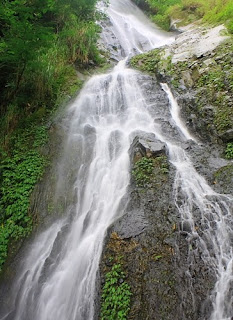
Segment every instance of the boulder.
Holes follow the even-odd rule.
[[[148,157],[156,157],[161,155],[165,155],[166,151],[166,144],[157,139],[152,140],[151,137],[147,137],[146,134],[142,137],[136,136],[133,141],[132,143],[129,151],[133,161],[134,162],[145,156]]]
[[[233,141],[233,129],[230,129],[226,131],[221,134],[220,133],[220,138],[225,142],[229,142]]]

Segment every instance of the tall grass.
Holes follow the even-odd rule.
[[[149,5],[153,14],[152,19],[160,26],[165,29],[169,29],[170,23],[171,18],[178,19],[182,20],[182,23],[187,24],[196,20],[201,19],[204,21],[211,23],[224,23],[230,32],[233,33],[233,0],[145,0]]]

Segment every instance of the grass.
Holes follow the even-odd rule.
[[[198,20],[201,19],[205,22],[211,23],[215,24],[224,23],[230,32],[233,33],[233,2],[230,0],[165,0],[143,0],[149,7],[152,20],[165,30],[169,30],[170,24],[171,19],[180,20],[180,25],[185,25]]]

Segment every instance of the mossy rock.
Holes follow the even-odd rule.
[[[233,164],[229,164],[229,165],[222,167],[215,172],[214,175],[214,183],[222,188],[223,188],[225,193],[232,193],[233,177]]]

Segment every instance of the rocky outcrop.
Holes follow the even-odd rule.
[[[226,31],[222,25],[214,28],[208,28],[200,27],[186,31],[179,35],[174,43],[167,47],[155,50],[148,53],[137,56],[131,59],[131,65],[156,76],[161,81],[168,83],[177,99],[178,103],[181,107],[182,115],[190,129],[198,134],[200,139],[214,143],[225,144],[232,141],[233,123],[233,114],[232,105],[233,101],[232,78],[233,43],[232,38],[226,35]]]
[[[135,137],[131,145],[130,151],[131,159],[133,156],[134,162],[135,162],[145,156],[149,158],[161,155],[165,155],[165,144],[162,142],[158,140],[154,140],[152,136],[148,134],[144,133],[139,136]]]
[[[181,222],[173,197],[174,168],[170,165],[163,172],[161,164],[157,159],[166,157],[166,147],[162,142],[149,135],[138,135],[134,140],[130,149],[132,168],[132,176],[129,191],[129,202],[126,210],[126,214],[113,224],[109,230],[100,266],[100,282],[103,287],[105,280],[104,275],[120,257],[125,272],[132,291],[130,312],[128,318],[134,320],[149,319],[198,320],[209,319],[213,304],[208,299],[215,283],[215,277],[202,260],[202,254],[194,239],[189,239],[190,225],[187,221]],[[225,142],[232,141],[232,125],[230,103],[232,97],[229,74],[229,62],[232,57],[232,44],[228,37],[227,44],[219,45],[222,39],[212,48],[207,44],[205,52],[201,51],[197,54],[189,52],[185,59],[177,60],[172,62],[172,49],[165,49],[171,53],[164,55],[164,49],[159,49],[136,57],[131,60],[131,64],[163,81],[169,83],[181,109],[182,116],[186,124],[199,140],[199,145],[190,141],[184,142],[182,146],[190,156],[196,169],[218,193],[232,193],[233,179],[233,172],[232,163],[224,158]],[[153,173],[140,184],[134,171],[135,165],[143,159],[153,159]],[[227,102],[222,109],[222,97],[227,97]],[[212,33],[203,32],[203,40]],[[198,215],[198,208],[194,208],[194,215]]]
[[[206,298],[213,287],[214,277],[201,259],[201,253],[195,245],[187,240],[190,230],[190,225],[186,222],[180,223],[179,214],[175,205],[173,195],[174,169],[170,164],[169,170],[160,170],[165,167],[158,164],[157,160],[166,154],[166,150],[161,142],[151,140],[150,143],[140,137],[136,137],[130,148],[132,168],[132,173],[136,163],[145,157],[154,161],[153,173],[143,185],[139,183],[133,173],[129,192],[129,201],[125,215],[118,220],[109,230],[100,266],[100,276],[102,287],[105,282],[104,276],[113,265],[120,257],[127,281],[130,285],[132,294],[131,299],[131,307],[128,319],[134,320],[149,319],[179,320],[184,319],[189,320],[208,319],[211,311],[211,304]],[[209,155],[209,149],[205,153],[202,148],[192,143],[187,142],[185,148],[187,152],[191,151],[195,156],[197,163],[204,162],[205,166],[198,169],[211,183],[216,184],[213,180],[213,170],[227,164],[213,157],[211,163],[205,165]],[[153,152],[153,146],[160,144],[159,154]],[[190,255],[190,247],[193,247],[193,255]]]

